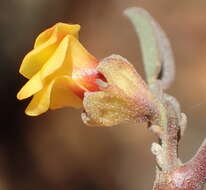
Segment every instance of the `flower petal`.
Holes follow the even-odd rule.
[[[27,107],[25,111],[26,114],[30,116],[36,116],[41,114],[45,112],[49,109],[50,101],[51,92],[54,81],[53,81],[50,83],[37,93],[34,95],[31,101]]]
[[[51,95],[51,102],[50,107],[51,109],[55,109],[64,107],[68,107],[81,108],[82,106],[82,100],[72,92],[71,87],[73,86],[73,82],[70,77],[66,76],[62,76],[57,79],[54,84],[53,87]]]
[[[41,45],[34,49],[25,56],[21,65],[19,72],[25,77],[29,79],[35,74],[39,71],[44,64],[54,52],[57,47],[57,43],[56,45],[57,39],[53,37],[52,36],[49,40]]]
[[[41,45],[51,38],[51,36],[54,30],[54,27],[50,27],[52,28],[49,28],[39,34],[35,41],[34,48],[34,49]]]
[[[80,29],[80,25],[76,24],[68,24],[59,22],[50,28],[46,30],[41,33],[40,33],[35,42],[34,48],[35,48],[41,45],[47,41],[51,36],[57,39],[58,39],[58,41],[62,40],[65,36],[69,34],[78,39],[78,34]]]
[[[36,116],[41,114],[47,111],[49,108],[54,109],[65,107],[69,107],[80,108],[82,107],[82,101],[79,97],[75,95],[71,89],[75,84],[72,84],[73,82],[70,77],[66,76],[62,76],[56,78],[46,85],[45,85],[43,89],[36,93],[29,104],[26,110],[26,114],[32,116]]]
[[[78,39],[78,34],[80,29],[80,25],[76,24],[69,24],[58,22],[60,23],[55,24],[54,27],[55,29],[53,35],[56,35],[58,38],[58,40],[62,40],[65,36],[69,34],[70,35],[77,39]]]
[[[21,65],[20,70],[19,72],[24,76],[29,79],[40,70],[43,65],[49,58],[54,52],[60,42],[66,35],[70,35],[74,37],[74,38],[78,38],[78,33],[80,29],[80,25],[70,25],[62,23],[57,23],[57,24],[52,27],[52,28],[48,29],[40,34],[37,38],[34,47],[34,49],[25,56]]]
[[[38,73],[32,77],[21,89],[18,93],[17,96],[18,99],[20,100],[25,99],[31,96],[39,91],[43,88],[43,84],[41,79],[39,73]]]
[[[97,59],[90,54],[82,45],[78,40],[72,42],[71,57],[72,62],[73,66],[72,78],[77,82],[80,87],[86,91],[93,91],[98,90],[98,87],[95,81],[99,74],[96,69],[98,63]]]
[[[54,73],[54,74],[55,75],[51,77],[55,77],[56,74],[54,72],[58,69],[63,65],[65,61],[69,61],[66,59],[70,59],[70,57],[67,52],[68,52],[69,40],[69,36],[66,36],[62,41],[58,47],[53,55],[42,68],[39,72],[34,75],[23,87],[20,91],[17,96],[18,99],[24,99],[29,97],[33,95],[39,91],[43,88],[46,77],[48,77],[50,74]],[[68,73],[71,72],[71,64],[67,64],[67,71]],[[65,66],[64,69],[65,70],[66,70]]]
[[[53,109],[68,106],[79,108],[82,106],[82,100],[85,91],[94,90],[99,90],[98,86],[95,81],[99,74],[96,70],[96,67],[98,63],[96,59],[91,55],[87,51],[78,40],[78,33],[80,29],[80,25],[70,25],[62,23],[57,23],[57,24],[43,32],[36,39],[33,50],[25,56],[20,69],[20,73],[24,75],[26,78],[30,79],[17,94],[17,99],[24,99],[33,95],[33,98],[26,110],[26,114],[33,116],[46,112],[49,108]]]
[[[72,42],[71,57],[73,65],[74,72],[78,71],[79,70],[93,68],[97,68],[95,67],[99,64],[98,63],[97,59],[88,52],[78,40]]]
[[[45,84],[44,88],[34,95],[26,110],[26,114],[32,116],[36,116],[41,114],[47,111],[49,108],[54,109],[70,106],[71,107],[78,108],[82,107],[82,100],[72,92],[71,88],[72,84],[72,81],[70,77],[66,76],[62,76],[56,78],[46,85]]]
[[[61,42],[55,52],[45,64],[42,68],[40,72],[41,72],[41,78],[42,80],[52,74],[60,68],[61,68],[61,72],[65,73],[66,74],[71,75],[72,69],[71,57],[70,50],[72,48],[71,45],[70,46],[72,40],[77,40],[68,34]],[[64,67],[62,67],[64,63],[65,63]],[[56,74],[58,74],[57,72]]]

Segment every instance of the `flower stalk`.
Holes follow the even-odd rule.
[[[126,16],[130,19],[136,31],[139,38],[141,47],[147,80],[150,89],[157,98],[157,106],[159,109],[158,113],[159,117],[157,120],[148,122],[149,128],[158,138],[161,144],[153,143],[151,150],[156,157],[157,167],[153,190],[202,190],[203,186],[206,182],[206,140],[205,140],[196,154],[188,163],[182,163],[178,154],[178,144],[183,135],[186,128],[187,120],[186,115],[181,112],[179,103],[175,98],[163,92],[163,91],[169,87],[174,78],[175,71],[173,55],[169,41],[166,35],[157,22],[153,19],[151,15],[143,9],[139,8],[130,8],[125,11]]]

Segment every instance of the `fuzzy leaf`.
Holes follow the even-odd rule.
[[[172,52],[169,40],[167,39],[166,35],[160,26],[152,17],[148,12],[141,8],[137,8],[133,7],[134,8],[129,8],[125,10],[125,14],[130,20],[134,26],[140,41],[143,56],[143,60],[148,83],[150,84],[154,83],[157,79],[161,80],[162,88],[165,89],[169,87],[174,78],[175,71],[174,66],[174,61]]]

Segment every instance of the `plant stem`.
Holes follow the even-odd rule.
[[[179,103],[172,97],[162,92],[169,87],[174,78],[175,71],[174,66],[174,60],[170,44],[168,39],[158,23],[156,22],[148,12],[143,9],[134,7],[132,8],[126,9],[125,13],[132,23],[139,38],[142,52],[144,65],[148,84],[149,87],[155,97],[155,105],[158,117],[153,120],[149,121],[149,128],[160,139],[160,144],[154,143],[152,145],[152,152],[155,154],[157,163],[156,176],[153,190],[201,190],[206,182],[206,138],[197,153],[189,162],[182,164],[178,157],[178,142],[183,135],[186,127],[187,119],[185,114],[181,113]]]

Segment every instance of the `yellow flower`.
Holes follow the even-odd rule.
[[[20,100],[33,96],[31,101],[25,111],[27,115],[36,116],[47,111],[49,108],[54,109],[69,106],[77,108],[82,107],[82,100],[84,92],[99,90],[95,80],[98,76],[98,72],[95,70],[98,63],[95,57],[88,53],[86,49],[81,44],[78,39],[78,33],[80,29],[80,25],[73,25],[61,23],[58,23],[41,33],[37,38],[35,42],[34,47],[24,58],[20,68],[20,73],[29,80],[28,81],[17,94],[17,98]]]

